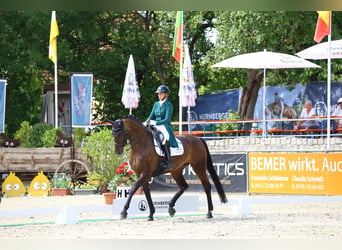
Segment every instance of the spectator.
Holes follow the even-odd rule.
[[[342,98],[339,98],[338,101],[338,106],[334,112],[333,112],[332,116],[335,116],[341,118],[339,119],[334,119],[335,123],[337,128],[342,128]]]
[[[300,118],[303,119],[308,119],[308,120],[304,120],[298,121],[297,125],[293,128],[296,129],[315,129],[319,128],[319,123],[317,120],[311,119],[314,118],[315,118],[315,110],[312,106],[312,102],[309,100],[308,99],[305,103],[305,105],[301,113]],[[312,118],[310,119],[307,118]]]

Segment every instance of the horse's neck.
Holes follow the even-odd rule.
[[[150,140],[147,138],[151,137],[150,134],[145,127],[138,123],[138,121],[127,119],[125,123],[125,127],[127,131],[129,136],[128,138],[132,147],[134,147],[134,145],[139,144],[146,145]]]

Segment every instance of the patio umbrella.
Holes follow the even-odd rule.
[[[330,58],[334,59],[338,58],[342,58],[342,38],[341,40],[337,40],[331,41],[331,45],[329,46],[329,42],[320,43],[310,47],[295,54],[301,57],[307,59],[315,59],[313,60],[322,59],[328,59],[329,55],[329,47],[330,47],[331,56]]]
[[[125,79],[123,91],[121,100],[125,107],[125,108],[130,110],[129,112],[130,116],[132,113],[132,109],[136,109],[138,106],[140,95],[138,84],[136,78],[135,68],[134,63],[133,57],[134,56],[130,55],[127,69]]]
[[[188,123],[188,130],[190,134],[191,132],[190,122],[191,123],[190,107],[194,107],[196,105],[195,100],[197,98],[197,94],[196,92],[194,79],[191,61],[188,48],[189,47],[185,46],[185,54],[180,84],[179,93],[179,97],[181,101],[183,107],[188,107],[187,113]]]
[[[330,34],[327,42],[317,44],[310,47],[295,54],[306,59],[316,59],[314,60],[323,59],[327,59],[328,63],[327,92],[327,149],[331,148],[330,147],[330,120],[331,116],[330,112],[331,108],[331,59],[335,59],[342,58],[342,40],[337,40],[331,41]]]
[[[318,68],[321,67],[304,59],[296,56],[280,53],[264,51],[249,53],[239,55],[229,58],[211,66],[211,67],[226,68],[236,68],[259,69],[263,69],[264,71],[263,88],[264,86],[263,97],[263,109],[266,105],[266,69],[296,68]],[[263,136],[266,136],[266,127],[265,112],[263,112]]]

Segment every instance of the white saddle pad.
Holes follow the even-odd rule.
[[[176,137],[176,141],[178,145],[178,148],[174,147],[170,147],[170,150],[171,156],[178,156],[183,154],[184,152],[184,150],[182,142],[177,138]],[[164,152],[162,150],[159,146],[155,139],[154,140],[154,145],[156,153],[160,156],[164,156]]]

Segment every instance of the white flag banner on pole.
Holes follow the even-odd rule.
[[[132,109],[136,109],[138,106],[139,101],[140,97],[140,93],[138,83],[137,84],[135,69],[133,57],[134,56],[130,55],[127,69],[125,79],[123,91],[121,100],[124,105],[126,109],[130,109],[130,114],[132,114]]]
[[[184,46],[185,50],[185,55],[184,60],[181,77],[180,84],[179,93],[180,103],[181,103],[183,107],[187,107],[188,132],[191,133],[191,116],[190,107],[194,107],[196,105],[195,101],[197,97],[193,72],[192,67],[191,58],[190,60],[189,50],[187,46]]]
[[[189,47],[185,46],[185,54],[183,67],[181,81],[181,85],[179,91],[179,96],[182,100],[181,101],[183,107],[193,107],[196,105],[195,101],[197,97],[197,95],[195,85],[194,78],[191,61],[188,48]]]

